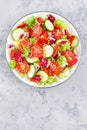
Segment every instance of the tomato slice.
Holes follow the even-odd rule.
[[[62,30],[58,29],[54,29],[53,33],[52,33],[54,37],[56,40],[62,38],[63,37],[63,33]]]
[[[33,82],[38,82],[40,81],[34,78],[30,78],[29,80]]]
[[[64,30],[64,31],[68,39],[69,37],[70,39],[71,35],[67,29]]]
[[[35,25],[32,30],[31,35],[31,37],[35,37],[38,38],[42,33],[42,28],[40,24],[35,24]]]
[[[44,57],[43,56],[43,50],[41,46],[37,44],[33,45],[31,48],[31,52],[32,56],[40,58]]]
[[[73,42],[76,37],[77,36],[72,35],[69,39],[70,39],[70,44],[71,46]]]
[[[52,74],[58,76],[62,71],[63,70],[60,66],[56,61],[52,61],[50,64],[49,68],[52,72]]]
[[[22,54],[24,51],[24,47],[30,47],[31,45],[30,41],[28,40],[23,40],[19,43],[18,48],[18,49]]]
[[[58,45],[56,44],[52,44],[53,48],[54,48],[53,57],[55,57],[58,53]]]
[[[44,70],[49,76],[53,76],[53,74],[51,70],[50,69],[43,66],[41,66],[42,70]]]
[[[76,54],[71,51],[67,50],[65,51],[62,52],[62,53],[66,58],[68,63],[68,67],[69,67],[77,63],[78,60]]]
[[[46,38],[48,38],[49,34],[48,36],[48,31],[47,30],[43,30],[43,31],[42,35]]]
[[[30,68],[28,63],[25,61],[21,62],[17,62],[16,67],[16,68],[19,73],[23,73],[24,74],[28,73],[29,69]]]
[[[19,25],[18,24],[17,28],[22,28],[26,27],[26,23],[23,23]]]
[[[31,29],[30,28],[26,28],[25,31],[27,32],[28,36],[29,38],[31,34]]]
[[[43,18],[39,17],[38,16],[37,20],[40,24],[44,24],[44,22]]]
[[[15,50],[13,48],[10,53],[10,59],[13,60],[15,59]]]

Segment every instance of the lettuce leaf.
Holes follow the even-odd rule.
[[[58,19],[55,21],[56,25],[61,26],[62,29],[67,29],[68,28],[68,24],[66,24],[61,20]]]
[[[36,20],[34,16],[31,16],[30,18],[25,21],[25,22],[29,28],[31,28],[36,24]]]
[[[9,66],[12,70],[13,69],[16,67],[16,61],[15,60],[11,60],[9,64]]]
[[[24,54],[23,52],[22,57],[26,57],[25,58],[29,55],[30,51],[30,48],[28,47],[24,47]]]
[[[60,65],[60,66],[64,68],[65,67],[67,67],[65,66],[69,64],[68,63],[65,57],[66,56],[61,55],[58,59],[57,61]]]

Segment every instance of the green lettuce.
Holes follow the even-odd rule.
[[[40,81],[38,84],[41,86],[44,85],[52,85],[50,84],[54,83],[58,81],[57,77],[53,77],[55,76],[51,77],[49,76],[47,81],[45,82]]]
[[[36,43],[37,39],[35,38],[30,38],[30,43],[32,44]]]
[[[62,29],[65,29],[69,26],[66,24],[61,20],[58,19],[55,21],[56,25],[61,26]]]
[[[28,47],[24,47],[24,54],[23,52],[22,57],[26,57],[25,58],[29,55],[30,51],[30,48]]]
[[[67,67],[65,66],[69,64],[68,63],[65,57],[66,56],[61,55],[58,59],[57,61],[60,65],[60,66],[64,68],[65,67]]]
[[[61,51],[70,50],[70,43],[68,42],[64,44],[61,44]]]
[[[33,16],[30,17],[30,18],[25,21],[25,22],[29,28],[32,28],[36,23],[36,18]]]
[[[16,61],[15,60],[11,60],[9,64],[9,66],[12,70],[13,69],[16,67]]]

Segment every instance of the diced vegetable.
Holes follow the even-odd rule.
[[[31,64],[34,63],[38,62],[40,60],[36,57],[34,57],[32,58],[26,57],[26,61]]]
[[[65,66],[69,64],[68,63],[65,57],[66,56],[61,55],[58,59],[57,61],[60,65],[60,66],[64,68],[65,67],[67,67]]]
[[[12,30],[11,35],[13,40],[18,41],[20,40],[20,35],[23,34],[24,34],[24,30],[20,28],[15,28],[17,29]]]
[[[54,51],[53,47],[49,45],[44,46],[44,50],[43,48],[44,53],[44,57],[48,58],[51,57]]]
[[[13,69],[16,67],[16,61],[15,60],[11,60],[9,64],[9,66],[12,70]]]
[[[29,79],[30,78],[34,77],[36,73],[36,69],[34,65],[30,65],[30,68],[28,74]]]
[[[46,82],[48,79],[48,74],[45,72],[41,70],[37,72],[38,73],[36,74],[41,76],[41,80],[42,82]]]
[[[51,21],[50,20],[46,20],[45,22],[45,26],[48,31],[53,31],[54,29],[54,27]]]
[[[59,77],[62,78],[67,78],[65,77],[69,76],[70,72],[70,68],[65,68],[63,72],[59,74]]]
[[[29,28],[32,28],[36,23],[36,18],[33,16],[30,17],[30,18],[25,21],[25,22]]]

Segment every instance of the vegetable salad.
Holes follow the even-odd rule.
[[[24,21],[15,27],[11,32],[11,36],[12,42],[8,44],[10,59],[9,65],[11,69],[16,69],[16,70],[22,77],[26,76],[31,82],[34,82],[39,85],[49,85],[59,81],[58,80],[58,79],[63,78],[65,78],[70,75],[70,72],[73,67],[78,61],[78,57],[77,48],[79,44],[79,40],[77,36],[73,35],[69,32],[68,26],[60,19],[56,19],[53,15],[49,14],[44,17],[40,16],[33,16],[29,17],[26,21]]]

